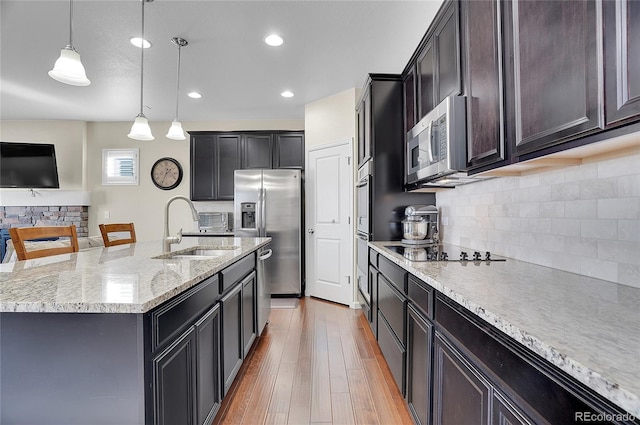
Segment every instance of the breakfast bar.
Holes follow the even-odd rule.
[[[162,241],[135,243],[0,265],[0,422],[4,424],[117,424],[182,423],[183,413],[198,423],[211,419],[258,333],[256,316],[258,252],[270,242],[270,238],[186,238],[169,253],[162,253]]]

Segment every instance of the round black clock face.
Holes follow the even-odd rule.
[[[151,169],[151,178],[154,184],[159,188],[165,190],[173,189],[179,185],[183,177],[183,171],[179,162],[173,158],[166,157],[160,159],[155,162]]]

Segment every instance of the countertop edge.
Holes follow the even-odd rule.
[[[538,355],[613,403],[624,409],[636,417],[640,419],[640,398],[636,395],[582,364],[569,357],[556,348],[544,342],[537,337],[518,327],[464,296],[448,288],[439,282],[396,258],[394,254],[384,248],[375,245],[371,243],[367,244],[374,250],[404,269],[413,274],[435,289],[459,304],[472,313],[484,320],[507,336]]]

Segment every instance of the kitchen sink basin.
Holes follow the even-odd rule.
[[[204,260],[219,257],[228,254],[232,251],[239,248],[239,246],[222,246],[218,247],[197,247],[165,254],[154,258],[162,259],[173,258],[179,258],[202,259]]]

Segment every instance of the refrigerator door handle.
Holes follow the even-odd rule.
[[[262,189],[258,187],[257,199],[256,210],[255,215],[256,213],[256,225],[257,237],[262,237],[262,229],[263,225],[262,208],[263,203],[262,194]]]
[[[273,253],[273,250],[271,249],[269,249],[266,251],[261,255],[257,258],[261,261],[263,261],[271,257]]]
[[[259,234],[260,237],[265,237],[267,236],[266,227],[266,204],[267,190],[263,188],[261,191],[260,212],[261,220]]]

